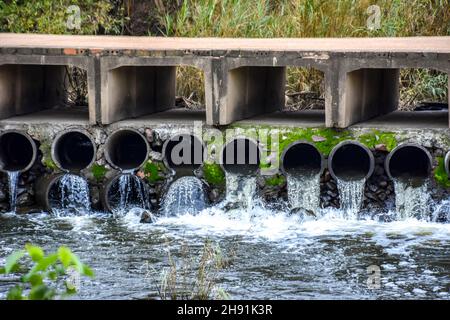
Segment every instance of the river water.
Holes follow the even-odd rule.
[[[95,279],[82,279],[79,293],[73,298],[90,299],[130,299],[157,298],[161,272],[169,265],[168,251],[176,260],[184,246],[188,246],[192,252],[200,252],[206,238],[223,248],[223,253],[232,248],[235,252],[232,266],[220,271],[218,284],[233,299],[450,299],[450,224],[425,221],[412,218],[383,222],[376,218],[362,217],[350,218],[337,209],[323,209],[317,214],[318,218],[304,219],[299,215],[264,208],[258,200],[240,209],[226,209],[223,205],[207,208],[196,214],[187,214],[169,217],[160,216],[154,224],[141,224],[139,213],[134,209],[119,217],[103,213],[94,213],[83,216],[55,217],[45,213],[22,215],[6,213],[0,215],[0,263],[4,263],[5,257],[28,242],[42,246],[47,250],[55,250],[60,245],[67,245],[96,271]],[[380,268],[379,288],[367,284],[370,268]],[[15,282],[3,279],[0,283],[0,298],[4,298],[6,293]],[[392,217],[402,217],[396,213],[391,213]]]

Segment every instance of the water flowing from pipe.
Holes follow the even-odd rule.
[[[119,178],[119,186],[118,190],[119,194],[119,202],[116,209],[114,213],[120,215],[126,214],[126,212],[134,208],[148,209],[150,206],[149,196],[144,192],[143,183],[139,178],[128,172],[124,172]]]
[[[395,194],[396,220],[403,220],[409,218],[415,218],[421,220],[429,220],[429,201],[430,199],[428,191],[428,180],[420,183],[415,183],[411,181],[396,179],[394,183]]]
[[[255,205],[256,195],[256,190],[257,182],[255,176],[244,176],[227,172],[225,173],[226,183],[226,197],[223,203],[224,205],[229,207],[231,204],[234,208],[251,209]]]
[[[290,205],[292,209],[300,208],[316,212],[319,207],[320,201],[320,174],[306,174],[296,175],[286,174],[287,184],[287,190],[288,200]]]
[[[186,176],[178,179],[171,184],[167,193],[164,198],[162,205],[162,213],[166,216],[178,216],[184,214],[189,214],[194,215],[206,208],[206,202],[205,195],[202,183],[199,179],[193,176]]]
[[[89,187],[87,181],[82,177],[78,175],[70,174],[64,174],[59,180],[60,199],[59,208],[56,208],[52,211],[58,216],[74,216],[84,215],[90,212],[91,210],[89,191]]]
[[[8,177],[9,191],[10,211],[15,213],[16,209],[17,189],[18,185],[19,171],[8,171],[7,173]]]
[[[358,214],[361,208],[363,200],[364,193],[365,179],[357,179],[347,180],[337,179],[337,184],[340,200],[340,204],[342,212],[345,218],[350,220],[354,220],[358,218]]]

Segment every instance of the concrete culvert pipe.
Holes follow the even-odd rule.
[[[364,145],[356,141],[343,141],[334,147],[330,153],[328,159],[328,168],[333,178],[344,180],[355,180],[368,179],[372,174],[374,170],[374,157],[371,151]]]
[[[148,142],[144,136],[136,130],[132,129],[119,129],[110,135],[106,141],[104,151],[106,159],[110,165],[119,170],[124,171],[133,170],[137,169],[143,165],[147,159],[149,150]]]
[[[52,157],[56,165],[61,169],[67,171],[80,171],[90,166],[96,160],[96,150],[95,143],[88,133],[78,130],[68,130],[57,135],[52,144]]]
[[[18,171],[23,172],[31,168],[35,161],[37,154],[37,149],[36,144],[32,138],[27,134],[19,131],[11,130],[0,132],[0,170],[4,172]]]
[[[135,208],[150,209],[150,204],[148,200],[149,191],[147,186],[143,181],[133,174],[119,174],[107,180],[100,190],[100,200],[104,210],[113,213],[125,212],[130,209]]]
[[[176,171],[185,170],[191,171],[199,167],[203,162],[205,149],[204,146],[198,137],[190,134],[178,134],[165,141],[162,151],[164,162],[167,167]]]
[[[450,178],[450,151],[448,151],[445,157],[444,162],[445,169],[448,177]]]
[[[432,157],[426,148],[414,143],[406,143],[398,146],[391,151],[386,158],[385,163],[385,170],[390,179],[404,179],[408,180],[413,179],[426,179],[430,175],[432,167]]]
[[[257,142],[249,138],[235,138],[224,145],[220,153],[221,165],[224,171],[234,174],[243,175],[255,175],[259,171],[260,157],[261,156],[259,146]]]
[[[283,152],[281,156],[281,168],[284,173],[290,175],[314,175],[322,173],[324,169],[324,160],[323,156],[314,145],[308,142],[301,141],[297,141],[290,144]]]

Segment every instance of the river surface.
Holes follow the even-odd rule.
[[[183,246],[187,245],[193,253],[200,252],[206,238],[221,247],[224,252],[232,247],[235,253],[232,265],[219,272],[219,286],[233,299],[450,299],[450,224],[420,221],[410,218],[401,221],[385,222],[363,218],[350,220],[338,210],[321,211],[320,218],[303,218],[299,215],[269,210],[256,205],[250,208],[225,211],[217,207],[206,209],[196,215],[187,214],[176,217],[162,217],[152,224],[142,224],[138,214],[133,210],[121,217],[113,217],[109,214],[93,213],[82,216],[55,217],[45,213],[22,215],[6,213],[0,215],[0,261],[3,265],[6,256],[30,242],[41,246],[48,250],[55,250],[60,245],[67,245],[85,262],[96,271],[95,279],[82,279],[76,299],[127,299],[158,298],[158,288],[162,271],[169,265],[168,251],[176,258]],[[380,268],[379,288],[368,285],[369,270]],[[7,291],[15,282],[3,279],[0,283],[0,298],[4,298]]]

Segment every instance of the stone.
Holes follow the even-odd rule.
[[[315,135],[313,135],[312,138],[313,141],[316,142],[326,141],[327,139],[321,136]]]
[[[380,181],[379,183],[379,187],[383,188],[387,187],[388,183],[389,182],[382,180],[384,181]]]
[[[150,128],[146,128],[144,132],[147,140],[150,143],[154,142],[153,141],[153,132]]]
[[[141,214],[140,223],[153,223],[155,222],[155,218],[152,213],[148,211],[145,211]]]
[[[380,151],[386,152],[388,151],[386,145],[384,144],[379,144],[375,145],[375,150]]]

